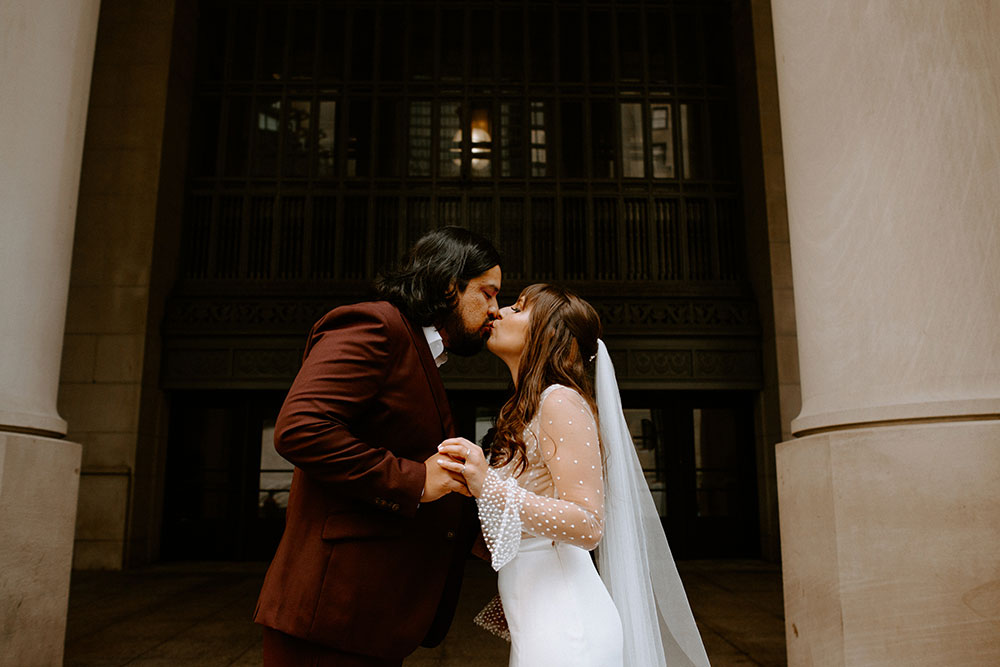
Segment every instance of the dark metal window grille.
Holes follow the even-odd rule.
[[[741,280],[743,253],[729,3],[719,0],[660,2],[395,1],[363,2],[208,0],[201,3],[182,274],[186,281],[365,281],[430,227],[448,224],[466,225],[493,237],[505,253],[507,278],[527,280],[688,282]]]

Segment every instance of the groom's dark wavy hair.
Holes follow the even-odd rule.
[[[465,290],[470,280],[501,264],[500,254],[488,239],[472,231],[454,226],[447,226],[425,233],[410,250],[399,266],[380,272],[375,281],[374,288],[379,298],[394,303],[411,321],[420,326],[439,324],[456,307],[459,293]]]

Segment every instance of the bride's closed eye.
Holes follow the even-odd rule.
[[[521,312],[521,308],[520,308],[517,306],[511,306],[510,308],[512,313],[517,313]]]

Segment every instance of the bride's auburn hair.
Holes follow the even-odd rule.
[[[574,389],[587,401],[596,419],[597,413],[592,377],[601,329],[600,317],[592,306],[567,288],[546,284],[533,284],[522,290],[524,308],[530,311],[527,338],[520,358],[518,375],[513,394],[500,410],[490,444],[490,465],[498,468],[514,460],[522,472],[527,464],[524,434],[538,408],[542,392],[551,385],[558,384]]]

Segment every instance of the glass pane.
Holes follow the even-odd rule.
[[[321,177],[331,177],[335,175],[335,163],[336,101],[330,100],[320,100],[319,105],[319,118],[317,138],[317,148],[318,166],[317,175]]]
[[[280,99],[270,97],[258,98],[255,115],[256,119],[254,130],[252,174],[256,176],[277,176],[277,162],[281,107]]]
[[[524,40],[522,14],[520,10],[511,11],[505,10],[501,12],[500,37],[501,57],[499,62],[500,66],[500,75],[503,80],[512,81],[519,81],[523,79],[524,73],[524,63],[523,58]]]
[[[433,10],[421,9],[415,9],[411,12],[409,51],[407,62],[409,69],[409,78],[419,80],[430,80],[433,74],[434,38],[434,30],[435,24]]]
[[[492,136],[494,129],[491,119],[490,101],[472,102],[470,113],[471,139],[471,176],[487,177],[492,175],[492,169],[493,147]]]
[[[666,517],[666,491],[665,484],[660,475],[661,467],[660,463],[661,455],[659,449],[657,433],[651,410],[647,409],[636,409],[626,408],[623,412],[647,483],[654,500],[659,516]]]
[[[370,175],[371,129],[371,102],[366,100],[360,101],[351,101],[348,112],[349,128],[347,144],[346,169],[346,177],[364,177]]]
[[[223,79],[226,53],[227,18],[228,6],[209,5],[202,8],[198,27],[198,45],[199,75],[202,79],[213,80]]]
[[[398,103],[394,100],[383,99],[379,101],[378,116],[378,141],[376,171],[376,176],[391,177],[398,176],[398,167],[399,161],[397,157],[398,142],[397,137],[397,113]]]
[[[673,82],[673,57],[672,53],[673,39],[669,15],[664,12],[648,12],[646,17],[648,46],[648,59],[649,77],[652,82]]]
[[[531,228],[530,232],[531,244],[530,249],[532,260],[532,278],[544,280],[551,279],[555,276],[556,262],[555,227],[555,204],[553,199],[545,198],[536,198],[531,201]]]
[[[680,108],[680,130],[681,152],[683,175],[684,179],[696,179],[704,177],[704,162],[702,137],[703,133],[703,127],[700,103],[681,103]]]
[[[381,19],[380,51],[379,76],[382,81],[397,81],[403,78],[405,31],[404,14],[396,8],[383,8]]]
[[[462,161],[462,138],[460,112],[460,104],[456,102],[441,102],[440,107],[439,130],[439,177],[459,177]]]
[[[471,65],[471,77],[476,78],[493,78],[494,74],[493,49],[493,10],[473,10],[471,20],[472,42]]]
[[[627,178],[640,178],[645,176],[644,163],[644,138],[642,114],[642,105],[638,103],[621,103],[621,128],[623,161],[623,176]]]
[[[409,147],[408,174],[412,176],[430,176],[431,168],[431,134],[432,130],[431,101],[412,101],[409,106],[409,128],[408,135]]]
[[[257,5],[237,5],[234,10],[235,14],[232,54],[231,77],[236,80],[248,80],[253,78],[256,49],[257,25]]]
[[[696,84],[701,83],[701,48],[702,40],[699,32],[697,15],[679,11],[676,15],[677,65],[679,83]]]
[[[708,103],[709,117],[709,129],[711,140],[712,176],[717,179],[730,179],[735,176],[738,144],[732,105],[726,102],[714,101]]]
[[[519,178],[524,176],[525,170],[524,129],[523,106],[518,102],[505,102],[500,104],[500,175],[504,177],[512,177]]]
[[[345,44],[344,35],[344,24],[345,20],[344,11],[324,4],[321,9],[318,71],[321,78],[330,79],[339,79],[343,77]]]
[[[651,153],[654,178],[674,178],[675,174],[673,142],[672,113],[672,106],[668,103],[654,103],[650,106],[651,128]]]
[[[706,81],[712,84],[730,84],[733,71],[732,50],[732,28],[727,14],[722,12],[708,12],[703,17],[705,27]]]
[[[442,10],[441,15],[441,25],[440,74],[443,79],[460,79],[463,74],[463,66],[465,62],[464,45],[465,40],[464,27],[464,10]]]
[[[641,25],[638,12],[632,11],[623,11],[618,13],[618,33],[619,61],[621,78],[625,80],[636,81],[640,79],[642,74],[642,44]]]
[[[547,148],[548,144],[547,140],[546,119],[548,102],[535,101],[530,103],[530,144],[531,176],[547,176],[551,174],[549,164]]]
[[[612,47],[612,24],[609,11],[590,11],[588,19],[589,43],[589,62],[590,78],[592,82],[609,82],[612,78],[613,56]]]
[[[503,198],[500,203],[500,228],[499,232],[500,248],[504,258],[503,271],[504,277],[511,279],[521,279],[524,273],[525,255],[524,231],[525,227],[525,210],[524,201],[519,198]]]
[[[226,176],[241,176],[246,174],[248,163],[248,144],[247,138],[250,134],[251,106],[250,97],[233,97],[228,102],[227,134],[224,172]]]
[[[574,10],[560,12],[559,34],[560,52],[559,68],[561,81],[568,82],[582,82],[582,52],[581,37],[582,25],[581,12]]]
[[[530,63],[531,81],[551,81],[553,74],[553,54],[552,50],[553,30],[551,9],[532,9],[529,16],[529,35]]]
[[[263,13],[260,73],[259,78],[266,80],[281,80],[284,70],[283,64],[286,39],[285,33],[286,21],[286,8],[282,6],[266,6]]]
[[[309,100],[300,100],[289,100],[286,111],[285,126],[283,172],[287,176],[303,177],[308,175],[309,154],[312,140],[310,119],[311,111],[311,104]]]
[[[374,12],[366,9],[359,9],[354,12],[351,40],[351,61],[350,66],[352,78],[356,80],[371,80],[373,73],[374,19]]]
[[[294,8],[292,16],[292,30],[290,46],[289,76],[298,79],[305,79],[312,78],[313,73],[316,27],[316,9],[312,7]]]
[[[718,407],[717,409],[693,409],[697,510],[698,516],[705,517],[739,516],[742,486],[738,468],[732,464],[745,458],[738,449],[738,444],[744,442],[737,411]]]
[[[261,448],[259,486],[258,513],[261,518],[280,517],[287,508],[289,491],[293,474],[294,466],[278,454],[274,447],[274,420],[265,420],[261,436]]]
[[[573,178],[583,177],[585,165],[584,160],[584,143],[583,106],[581,102],[575,101],[563,101],[561,105],[561,144],[560,165],[562,177]]]
[[[605,100],[591,101],[592,137],[592,177],[597,178],[615,178],[616,147],[615,143],[616,131],[614,119],[614,102]]]
[[[197,97],[193,107],[190,147],[190,168],[193,176],[216,176],[216,157],[218,149],[221,102],[219,97]]]

